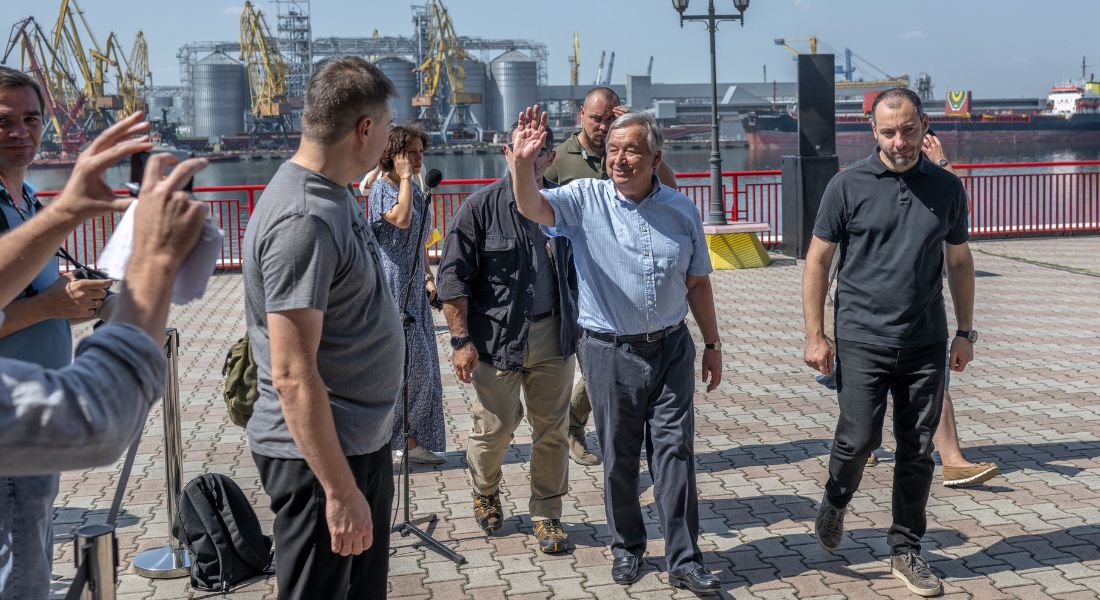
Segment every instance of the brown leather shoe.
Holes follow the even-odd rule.
[[[540,550],[544,553],[550,554],[555,553],[566,552],[569,547],[568,535],[562,527],[559,519],[547,519],[534,522],[534,534],[539,543]]]
[[[498,492],[489,496],[474,494],[474,516],[476,521],[479,526],[487,535],[491,535],[502,526],[503,522],[502,509]]]
[[[578,435],[570,435],[570,455],[573,461],[583,466],[593,466],[600,463],[600,459],[587,449],[584,432],[582,432]]]

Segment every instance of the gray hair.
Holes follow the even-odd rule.
[[[633,126],[640,125],[645,128],[648,148],[651,152],[661,152],[663,143],[663,136],[654,116],[648,113],[642,112],[630,112],[624,114],[613,121],[608,131],[608,136],[615,130]]]

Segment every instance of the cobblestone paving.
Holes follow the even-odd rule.
[[[969,459],[997,461],[1004,475],[977,489],[946,489],[940,484],[938,468],[930,502],[925,556],[944,577],[947,598],[1100,598],[1100,319],[1100,278],[1020,260],[1098,271],[1100,237],[975,243],[978,270],[976,324],[982,334],[973,367],[951,378],[961,437]],[[724,598],[866,598],[907,596],[904,586],[890,575],[885,530],[889,526],[892,434],[886,433],[879,466],[869,468],[850,508],[847,537],[836,555],[823,552],[812,535],[812,521],[826,475],[827,448],[837,413],[835,396],[816,384],[801,359],[800,263],[778,256],[770,268],[716,273],[714,281],[725,348],[725,380],[716,392],[697,395],[696,449],[703,549],[706,566],[722,578]],[[642,578],[629,588],[611,583],[599,468],[570,465],[570,492],[565,501],[564,522],[577,549],[564,557],[539,554],[526,510],[530,428],[521,427],[505,460],[503,492],[507,523],[492,539],[483,537],[472,520],[464,453],[472,390],[457,381],[444,361],[449,453],[442,467],[416,470],[412,479],[413,515],[438,514],[431,532],[467,558],[463,567],[411,545],[411,539],[395,537],[390,577],[390,598],[690,598],[693,594],[669,589],[663,567],[663,548],[648,476],[643,474],[643,502],[651,539]],[[227,347],[243,330],[240,276],[218,275],[199,304],[174,310],[170,323],[181,331],[179,366],[185,454],[184,480],[208,471],[231,474],[251,498],[267,531],[272,519],[241,429],[227,422],[220,397],[220,369]],[[123,599],[204,597],[190,589],[186,580],[146,580],[128,568],[135,552],[167,543],[161,413],[150,414],[120,520],[119,547],[123,564],[118,596]],[[120,466],[63,474],[56,512],[55,596],[59,598],[73,572],[71,532],[80,525],[104,520]],[[275,598],[274,581],[264,581],[235,592],[237,598]]]

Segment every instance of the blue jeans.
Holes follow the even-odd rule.
[[[53,546],[52,505],[58,490],[59,474],[18,477],[0,477],[0,600],[47,600],[50,590]]]

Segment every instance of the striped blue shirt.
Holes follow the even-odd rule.
[[[579,283],[579,324],[589,330],[620,335],[631,335],[657,331],[680,322],[688,313],[686,275],[703,276],[712,271],[699,211],[687,196],[662,184],[654,177],[654,190],[642,201],[637,203],[618,194],[611,180],[580,179],[560,188],[541,190],[555,211],[555,225],[548,233],[569,238],[572,242]]]

